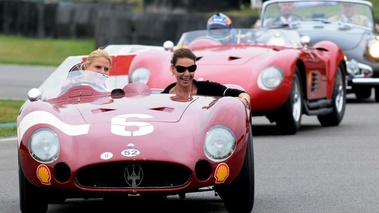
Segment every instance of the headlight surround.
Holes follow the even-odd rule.
[[[377,60],[379,60],[379,40],[373,40],[368,46],[368,52],[370,56],[371,57]]]
[[[260,74],[258,78],[258,87],[264,90],[273,90],[277,88],[282,82],[284,77],[283,72],[281,68],[276,66],[272,66],[263,70]]]
[[[134,70],[130,73],[129,72],[130,78],[130,83],[135,82],[141,82],[146,84],[148,81],[150,77],[150,70],[144,67],[141,67]]]
[[[58,158],[60,150],[60,146],[59,139],[56,133],[50,129],[46,128],[41,128],[34,132],[31,137],[28,145],[30,154],[36,161],[44,163],[49,163],[53,162]]]
[[[373,69],[369,65],[360,63],[353,59],[349,61],[346,61],[346,65],[348,74],[353,77],[372,77],[373,75]]]
[[[206,135],[204,145],[204,151],[207,157],[211,160],[217,162],[223,161],[228,158],[234,153],[236,146],[236,138],[234,134],[228,127],[221,125],[216,125],[209,129]]]
[[[349,61],[346,61],[347,68],[347,72],[351,75],[354,75],[352,76],[359,74],[359,69],[360,71],[358,63],[356,60],[353,59]]]

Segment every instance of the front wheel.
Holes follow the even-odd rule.
[[[377,87],[374,87],[375,93],[375,102],[377,102],[378,104],[379,100],[379,86],[375,86]]]
[[[301,124],[303,99],[302,97],[301,82],[299,72],[297,68],[296,68],[293,79],[292,89],[288,98],[284,105],[279,109],[277,113],[276,124],[277,129],[279,133],[287,135],[291,134],[295,134],[299,129]]]
[[[372,88],[371,87],[363,86],[354,86],[353,88],[356,98],[360,100],[365,99],[366,99],[370,98],[371,94],[372,90],[371,92]]]
[[[219,194],[223,201],[226,209],[229,213],[249,213],[252,211],[254,202],[254,164],[253,143],[253,139],[251,129],[249,133],[249,138],[245,155],[244,163],[242,167],[241,171],[237,178],[229,185],[221,185],[215,186],[216,192]]]
[[[345,112],[346,104],[346,94],[345,77],[340,67],[338,67],[336,75],[334,82],[333,97],[332,95],[333,107],[332,105],[333,110],[330,114],[319,116],[317,116],[317,117],[319,121],[322,126],[337,126],[342,120]]]
[[[46,213],[48,208],[48,204],[38,189],[30,183],[24,175],[21,168],[19,168],[19,189],[20,205],[20,209],[22,213]]]

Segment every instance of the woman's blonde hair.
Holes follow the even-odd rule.
[[[88,65],[92,63],[95,58],[99,57],[103,57],[108,60],[108,61],[110,65],[112,64],[112,60],[109,54],[104,50],[99,48],[99,49],[93,51],[89,54],[86,62],[84,62]]]

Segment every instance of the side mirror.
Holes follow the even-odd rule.
[[[308,36],[302,36],[300,39],[301,44],[304,48],[308,48],[310,41],[310,37]]]
[[[169,51],[173,50],[174,46],[174,43],[173,42],[168,40],[169,41],[165,41],[163,44],[163,48],[167,51]]]
[[[37,88],[33,88],[29,90],[28,94],[28,98],[31,102],[36,101],[37,101],[41,100],[42,96],[42,95],[41,91]]]

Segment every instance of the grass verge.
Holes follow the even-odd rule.
[[[0,124],[11,123],[15,123],[18,115],[19,113],[20,108],[25,101],[21,100],[0,100]],[[17,135],[17,130],[15,126],[14,125],[4,126],[0,125],[0,137],[4,137],[15,136]]]
[[[30,38],[12,35],[0,35],[0,63],[7,64],[12,64],[57,66],[65,59],[69,56],[74,55],[85,55],[95,49],[95,39],[48,39]]]

